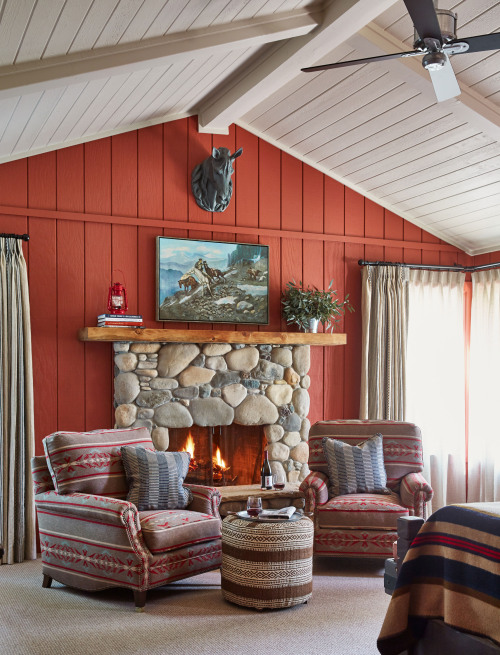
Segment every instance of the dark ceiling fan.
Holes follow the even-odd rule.
[[[422,65],[429,73],[438,102],[460,95],[460,89],[449,59],[449,55],[454,55],[500,49],[500,33],[495,33],[457,39],[456,34],[457,15],[452,11],[436,8],[432,0],[403,0],[414,25],[415,33],[414,50],[410,51],[322,65],[303,68],[303,72],[313,72],[354,65],[406,57],[423,56]]]

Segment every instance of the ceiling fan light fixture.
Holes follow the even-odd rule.
[[[436,8],[436,13],[439,24],[443,38],[443,40],[445,43],[457,38],[456,36],[457,22],[457,14],[449,10],[441,9]]]
[[[457,14],[452,11],[435,7],[436,16],[441,34],[439,39],[440,45],[444,44],[456,39],[457,21]],[[423,41],[431,35],[425,35],[420,38],[418,31],[414,27],[414,48],[423,47]],[[434,33],[433,38],[438,37]]]
[[[429,71],[434,71],[439,70],[446,65],[447,61],[446,55],[442,52],[430,52],[425,55],[422,60],[422,64],[425,69]]]

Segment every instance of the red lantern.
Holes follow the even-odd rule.
[[[108,312],[111,314],[120,315],[126,313],[128,309],[127,294],[125,287],[119,282],[115,282],[109,287],[108,298]]]

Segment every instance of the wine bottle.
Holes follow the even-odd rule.
[[[264,459],[263,464],[261,470],[261,489],[273,489],[273,480],[272,473],[268,457],[268,451],[264,449]]]

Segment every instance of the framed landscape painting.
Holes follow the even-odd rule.
[[[245,324],[269,324],[269,247],[264,245],[161,237],[157,237],[157,292],[156,321],[178,321]]]

